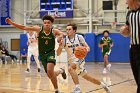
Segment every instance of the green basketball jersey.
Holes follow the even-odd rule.
[[[39,49],[39,54],[44,54],[45,52],[45,54],[50,52],[54,50],[55,50],[55,39],[52,29],[51,31],[47,36],[43,30],[43,26],[42,26],[38,36],[38,41],[39,45],[38,43],[39,47],[38,45]]]
[[[105,38],[104,36],[100,41],[100,45],[101,44],[107,43],[107,45],[104,45],[102,49],[102,53],[104,51],[106,51],[110,50],[110,45],[113,43],[111,38],[109,37]]]

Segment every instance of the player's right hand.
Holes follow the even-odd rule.
[[[12,22],[10,18],[6,18],[5,21],[6,23],[11,24]]]

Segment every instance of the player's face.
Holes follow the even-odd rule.
[[[52,27],[52,22],[49,20],[44,20],[43,23],[44,29],[48,30],[49,29]]]
[[[75,30],[73,30],[72,26],[68,26],[67,25],[66,30],[68,36],[73,36],[75,34]]]
[[[104,34],[104,37],[108,37],[108,33],[106,31]]]

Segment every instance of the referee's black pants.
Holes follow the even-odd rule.
[[[131,45],[130,52],[130,62],[132,70],[134,77],[135,80],[137,85],[137,93],[140,93],[140,45]]]

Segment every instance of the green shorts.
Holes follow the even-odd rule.
[[[103,50],[102,54],[104,58],[105,55],[110,55],[111,51],[112,50]]]
[[[43,52],[45,53],[40,53],[40,59],[44,68],[46,73],[47,73],[47,64],[49,63],[53,63],[55,66],[56,62],[55,55],[55,51],[52,51],[48,53]]]

